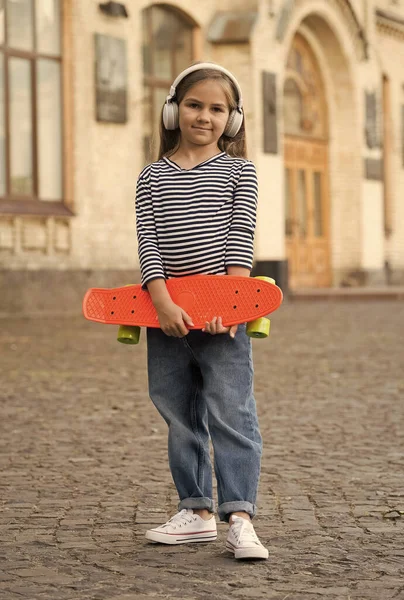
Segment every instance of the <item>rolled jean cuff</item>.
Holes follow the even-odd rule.
[[[196,510],[206,509],[210,512],[215,513],[215,501],[207,497],[189,497],[191,498],[186,498],[180,501],[178,508],[179,510],[186,509],[198,509]]]
[[[230,517],[231,513],[238,512],[247,512],[252,519],[255,516],[257,509],[256,505],[250,503],[245,501],[234,501],[232,502],[227,502],[220,505],[218,509],[218,514],[220,521],[224,521],[228,522]]]

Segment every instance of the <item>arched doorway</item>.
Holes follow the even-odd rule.
[[[286,251],[289,269],[289,284],[292,289],[304,287],[328,287],[332,282],[330,247],[328,172],[328,117],[323,82],[317,61],[309,45],[301,35],[295,34],[288,57],[284,87],[284,135],[285,199],[285,223]]]

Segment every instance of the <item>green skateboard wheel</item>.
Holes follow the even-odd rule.
[[[117,340],[121,343],[134,345],[139,343],[140,333],[140,327],[135,326],[120,325],[118,332]]]
[[[259,339],[265,338],[269,336],[270,326],[270,320],[264,317],[262,317],[251,322],[247,324],[246,332],[249,337]]]
[[[263,317],[251,322],[247,324],[246,332],[249,337],[254,338],[260,339],[265,338],[269,336],[270,328],[270,320],[264,317]],[[257,276],[253,278],[255,279],[262,280],[272,284],[276,284],[275,279],[265,276]]]

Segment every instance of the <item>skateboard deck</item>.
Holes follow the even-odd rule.
[[[257,278],[223,275],[197,275],[166,280],[166,285],[173,302],[185,310],[192,318],[194,326],[188,329],[201,329],[216,316],[221,316],[224,327],[252,321],[277,310],[282,301],[282,291],[274,284]],[[157,314],[148,291],[142,290],[140,283],[117,288],[92,288],[87,291],[83,300],[83,313],[86,319],[106,324],[125,325],[158,328],[159,324]]]

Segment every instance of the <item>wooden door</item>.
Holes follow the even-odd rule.
[[[301,36],[296,35],[289,54],[284,91],[284,112],[285,134],[284,142],[285,194],[285,223],[286,251],[289,269],[289,284],[292,289],[304,287],[326,287],[331,285],[332,279],[330,249],[329,204],[328,181],[328,156],[327,113],[323,87],[319,69],[316,60],[307,43]]]
[[[303,287],[326,287],[331,285],[331,271],[330,267],[328,197],[327,146],[320,143],[292,140],[286,140],[285,145],[285,221],[286,249],[289,268],[289,284],[292,289]]]

